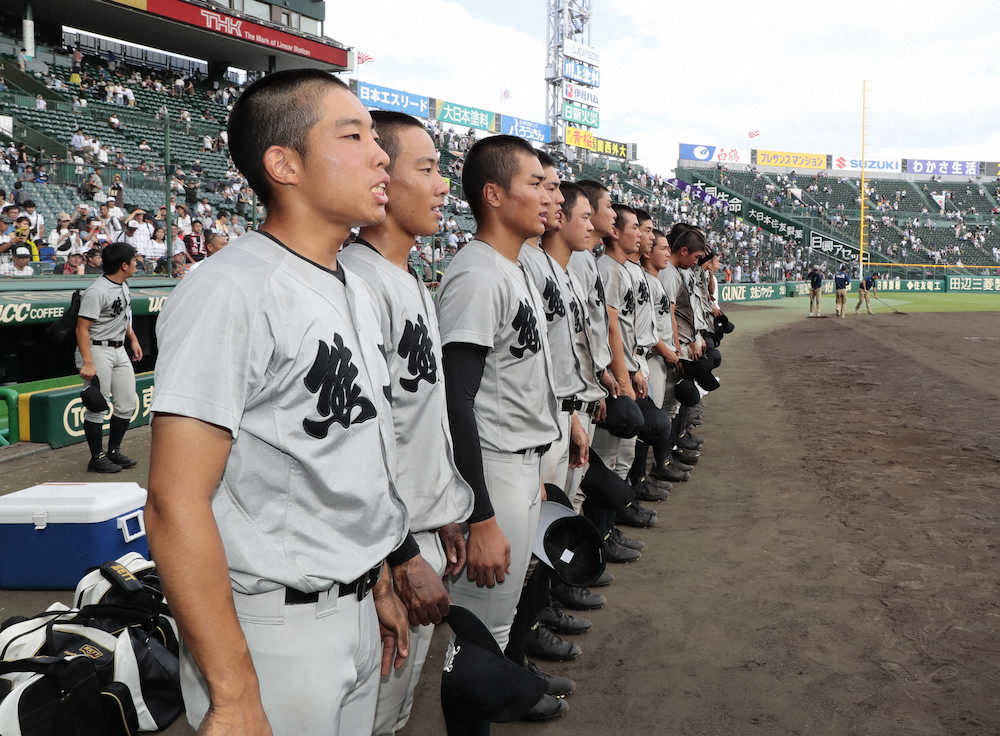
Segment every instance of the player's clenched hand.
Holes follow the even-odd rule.
[[[502,583],[510,567],[510,544],[494,517],[470,524],[468,547],[467,578],[480,586],[492,587],[497,583]]]
[[[583,428],[578,417],[574,414],[571,421],[570,446],[570,451],[569,464],[571,468],[576,468],[581,467],[589,461],[589,435]]]
[[[604,370],[599,379],[601,383],[607,390],[609,394],[612,398],[617,398],[620,392],[621,388],[617,380],[610,370]]]
[[[132,355],[132,361],[137,362],[141,361],[143,357],[143,353],[140,345],[138,341],[134,337],[130,344]]]
[[[399,671],[409,653],[409,626],[406,608],[393,590],[391,578],[383,571],[383,575],[373,591],[374,602],[379,623],[380,634],[383,647],[381,663],[381,675],[388,675],[394,668]]]
[[[460,525],[456,523],[451,523],[438,529],[437,532],[444,550],[448,563],[444,573],[447,578],[459,573],[466,563],[466,541]]]
[[[639,398],[645,398],[647,395],[647,382],[645,377],[641,371],[636,371],[632,378],[635,391],[635,395]]]
[[[258,696],[256,703],[236,704],[223,707],[211,706],[197,731],[198,736],[272,736],[272,732]]]
[[[594,417],[594,423],[598,424],[606,419],[607,415],[607,407],[605,399],[602,398],[599,402],[599,405]]]
[[[450,602],[448,594],[440,578],[420,554],[391,569],[396,592],[407,609],[410,625],[424,625],[440,623],[443,617],[447,615]]]
[[[96,373],[96,367],[92,361],[88,361],[83,363],[79,372],[82,379],[89,381],[95,377]]]

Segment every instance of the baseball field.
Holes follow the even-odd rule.
[[[576,638],[584,653],[576,662],[542,666],[573,677],[578,686],[566,718],[543,725],[497,725],[493,733],[726,735],[762,734],[946,736],[1000,734],[1000,552],[1000,296],[958,294],[889,294],[874,305],[875,315],[854,315],[852,298],[847,319],[807,319],[805,298],[726,308],[738,329],[723,342],[722,388],[706,400],[705,453],[690,482],[676,485],[672,497],[658,505],[660,527],[628,532],[648,543],[638,563],[613,566],[616,582],[603,590],[609,605],[591,614],[593,631]],[[0,455],[0,493],[41,482],[84,478],[87,449],[79,445],[17,456],[26,448],[6,448]],[[446,630],[439,630],[420,687],[408,736],[443,734],[437,688]],[[70,593],[0,591],[0,618],[34,612]],[[149,429],[130,432],[125,449],[141,463],[118,477],[144,483],[148,467]],[[190,734],[186,725],[177,722],[167,734]],[[825,297],[823,314],[833,315],[833,299]]]

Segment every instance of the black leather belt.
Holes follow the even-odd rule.
[[[583,403],[580,399],[573,398],[561,400],[561,412],[572,412],[577,411],[583,408]]]
[[[383,564],[380,563],[351,582],[339,585],[338,597],[343,597],[347,595],[355,595],[359,601],[364,599],[367,594],[376,584],[379,580]],[[317,603],[321,592],[303,592],[293,588],[285,587],[285,605],[296,605]]]
[[[124,343],[123,341],[105,340],[91,340],[91,344],[99,346],[106,346],[116,348],[123,347]]]
[[[534,448],[527,448],[519,450],[513,451],[517,454],[525,455],[533,452],[539,454],[537,455],[542,455],[550,449],[552,443],[548,443]]]
[[[593,401],[583,406],[585,413],[592,417],[594,416],[599,409],[600,405],[600,400],[596,401]]]

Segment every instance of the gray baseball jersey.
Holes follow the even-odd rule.
[[[123,341],[132,316],[130,293],[126,283],[117,284],[105,276],[101,276],[93,281],[89,287],[81,294],[79,316],[91,320],[90,335],[92,340],[108,340]]]
[[[474,240],[455,255],[438,290],[437,303],[442,343],[468,343],[489,348],[480,388],[475,401],[475,411],[481,447],[498,452],[514,452],[549,444],[560,436],[559,413],[547,334],[544,328],[545,314],[541,297],[523,269],[480,240]]]
[[[662,284],[669,300],[674,305],[679,339],[683,346],[695,340],[694,319],[691,301],[686,282],[681,273],[674,265],[668,262],[665,268],[659,272],[658,277]]]
[[[573,348],[574,335],[584,331],[583,314],[579,304],[573,297],[567,273],[543,249],[524,243],[519,254],[519,262],[542,296],[544,306],[556,394],[559,399],[573,398],[584,390],[585,385],[577,356]]]
[[[641,367],[636,355],[636,334],[635,327],[636,299],[633,281],[626,267],[606,253],[598,259],[597,264],[604,288],[607,305],[617,310],[626,367],[629,372],[639,371]]]
[[[153,412],[185,415],[228,429],[233,443],[211,506],[225,547],[233,590],[251,594],[276,590],[281,584],[304,591],[321,591],[358,578],[402,543],[407,531],[406,510],[394,487],[394,436],[388,396],[389,373],[380,348],[381,328],[372,293],[355,274],[326,269],[261,233],[251,231],[233,242],[175,288],[156,324],[159,349]]]
[[[692,301],[692,312],[696,331],[711,330],[711,320],[707,315],[711,315],[710,296],[708,291],[707,274],[701,267],[694,267],[688,270],[688,286]]]
[[[441,364],[441,342],[432,296],[416,275],[400,269],[367,243],[359,242],[342,251],[337,259],[349,274],[359,275],[375,294],[384,340],[383,348],[391,379],[391,404],[396,443],[396,488],[409,510],[411,532],[435,530],[447,524],[466,520],[473,508],[473,492],[455,467]]]
[[[644,349],[655,345],[658,339],[655,330],[655,322],[654,307],[644,269],[640,265],[627,260],[624,264],[632,279],[636,296],[636,315],[635,319],[636,341],[640,354],[645,353]]]
[[[643,271],[650,294],[651,302],[653,306],[655,332],[658,340],[662,340],[673,352],[677,350],[674,344],[672,322],[670,316],[670,300],[663,285],[657,277],[650,273]]]
[[[585,388],[577,397],[583,401],[590,402],[605,398],[608,394],[599,380],[591,327],[590,311],[587,305],[587,296],[593,284],[582,285],[567,269],[568,283],[570,293],[569,297],[577,303],[582,314],[584,329],[574,333],[573,347],[579,364]],[[608,319],[602,296],[601,309],[603,318]],[[603,348],[608,349],[606,337]],[[596,281],[600,283],[599,276]]]
[[[585,296],[585,303],[589,318],[588,329],[595,371],[598,375],[609,367],[612,359],[608,337],[608,318],[604,287],[597,266],[597,260],[590,251],[581,251],[572,253],[566,269],[582,289],[580,293]]]

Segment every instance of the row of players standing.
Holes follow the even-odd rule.
[[[500,135],[477,142],[466,157],[462,182],[477,224],[477,239],[456,255],[439,290],[436,310],[425,287],[405,265],[414,237],[435,233],[447,186],[437,171],[438,153],[420,122],[401,114],[369,113],[341,82],[323,73],[300,70],[271,74],[248,87],[229,119],[231,157],[269,210],[263,227],[238,239],[176,288],[160,318],[147,529],[166,594],[183,635],[181,678],[188,720],[204,734],[393,733],[405,724],[433,629],[456,604],[474,612],[509,656],[525,644],[510,637],[529,566],[545,481],[552,482],[601,530],[610,556],[638,557],[614,523],[648,526],[656,517],[639,500],[664,498],[633,471],[637,435],[654,448],[661,476],[696,458],[699,441],[685,434],[691,414],[665,419],[677,403],[667,399],[678,354],[697,360],[706,349],[696,330],[710,312],[711,293],[684,295],[692,279],[671,275],[693,265],[706,249],[697,229],[674,226],[669,257],[662,240],[644,235],[634,211],[610,208],[610,196],[600,184],[560,185],[553,165],[521,139]],[[531,708],[536,719],[564,713],[562,680],[541,675],[547,691]],[[627,263],[643,242],[650,244],[646,273]],[[694,405],[697,389],[677,381],[675,394]],[[606,237],[609,254],[594,262],[596,236]],[[362,227],[357,241],[340,250],[354,226]],[[591,590],[565,591],[570,600],[586,599]],[[450,730],[469,728],[446,712]],[[541,251],[525,242],[543,235]]]

